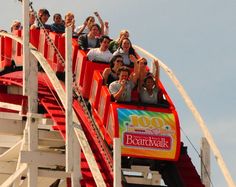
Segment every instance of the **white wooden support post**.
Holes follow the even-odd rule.
[[[28,117],[27,117],[29,121],[28,132],[28,150],[29,152],[33,151],[37,151],[38,147],[38,120],[30,115],[33,115],[30,113],[28,113]],[[31,163],[29,164],[28,165],[28,186],[32,186],[37,187],[37,186],[38,180],[37,182],[38,174],[38,168],[37,164]]]
[[[116,187],[120,187],[121,185],[121,145],[120,138],[113,138],[114,149],[113,164],[114,168],[113,169],[114,182],[113,186]]]
[[[23,0],[23,95],[28,95],[28,91],[29,73],[29,0]]]
[[[80,185],[81,175],[82,177],[81,172],[81,148],[77,137],[74,131],[73,133],[73,154],[74,152],[73,157],[73,164],[72,181],[72,186],[74,187],[78,187],[82,186]]]
[[[28,112],[33,113],[37,113],[38,111],[38,67],[36,58],[31,54],[30,55],[29,74],[28,80],[30,80],[28,84],[28,87],[29,85],[27,96],[28,94]]]
[[[71,57],[72,51],[72,27],[66,27],[66,42],[65,49],[66,53],[65,68],[66,71],[65,72],[66,77],[65,81],[66,85],[66,99],[65,97],[66,103],[65,107],[66,115],[66,171],[68,172],[72,172],[73,168],[73,134],[72,113],[72,61]]]
[[[205,186],[206,187],[210,187],[211,183],[210,182],[210,147],[208,143],[206,138],[203,137],[201,143],[201,178],[202,182]]]

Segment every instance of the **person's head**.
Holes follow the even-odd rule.
[[[120,30],[120,34],[119,38],[123,39],[124,38],[129,38],[129,31],[127,30],[122,30],[121,32]]]
[[[146,58],[142,58],[144,57],[140,58],[137,60],[137,64],[139,64],[139,66],[144,67],[147,65],[147,61]]]
[[[21,22],[17,20],[14,20],[11,26],[11,32],[15,31],[16,30],[21,30]]]
[[[62,24],[62,19],[61,14],[57,13],[55,15],[54,13],[53,20],[56,25]]]
[[[68,12],[65,16],[65,26],[68,27],[69,26],[73,26],[74,24],[74,14],[72,12]]]
[[[29,25],[33,25],[35,21],[35,18],[34,11],[30,11],[29,14]]]
[[[89,30],[94,23],[95,23],[95,19],[94,16],[90,16],[86,18],[87,26],[89,28]]]
[[[112,57],[110,61],[110,66],[111,70],[113,67],[117,68],[121,68],[119,67],[123,66],[123,57],[120,55],[116,55]]]
[[[46,9],[39,9],[38,14],[40,21],[41,19],[42,24],[45,24],[48,20],[50,16],[49,11]]]
[[[127,38],[123,38],[125,39],[122,39],[120,44],[120,48],[123,49],[124,52],[129,52],[130,49],[132,45],[130,40]]]
[[[124,66],[120,67],[117,73],[119,78],[119,80],[128,80],[129,79],[130,71],[128,67]]]
[[[104,35],[102,36],[101,36],[99,40],[100,44],[100,47],[101,51],[106,51],[108,49],[109,45],[109,44],[111,40],[109,37],[109,36]]]
[[[154,88],[155,84],[155,79],[152,73],[148,73],[144,79],[144,87],[148,90],[150,90]]]
[[[97,24],[93,24],[90,29],[90,33],[89,31],[90,35],[94,36],[94,37],[99,35],[101,33],[101,29],[99,25]]]

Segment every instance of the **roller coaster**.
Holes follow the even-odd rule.
[[[89,61],[86,55],[86,51],[81,50],[76,39],[71,39],[71,53],[69,57],[74,81],[70,87],[66,87],[64,80],[66,63],[65,63],[67,42],[64,35],[51,32],[44,29],[32,29],[30,33],[30,51],[32,55],[30,62],[36,69],[30,74],[36,74],[36,80],[31,81],[37,84],[36,105],[35,113],[29,113],[31,107],[27,103],[31,98],[23,93],[24,82],[27,78],[23,73],[22,68],[24,63],[23,50],[22,31],[16,31],[12,34],[1,32],[0,37],[0,52],[1,56],[0,71],[0,112],[4,119],[15,118],[20,115],[20,120],[24,122],[21,132],[23,139],[0,155],[0,161],[11,162],[18,157],[18,162],[14,166],[15,172],[0,183],[4,186],[27,186],[26,181],[29,177],[29,170],[33,168],[38,172],[38,176],[48,178],[44,182],[35,182],[39,186],[115,186],[115,169],[113,164],[116,159],[121,160],[121,167],[117,175],[122,175],[120,185],[127,186],[168,186],[173,187],[177,186],[200,187],[204,186],[187,152],[187,148],[181,143],[180,124],[176,109],[164,86],[160,80],[157,83],[165,100],[164,104],[151,105],[140,104],[137,91],[132,91],[132,101],[128,103],[120,103],[113,100],[107,86],[103,84],[103,78],[101,72],[110,65],[105,63]],[[73,109],[69,112],[73,119],[73,142],[79,141],[73,144],[73,155],[66,156],[66,163],[72,160],[72,168],[66,168],[64,163],[60,163],[62,155],[65,156],[65,147],[68,143],[68,136],[66,124],[66,117],[67,113],[65,95],[66,88],[73,90],[71,105]],[[35,131],[39,140],[40,140],[40,133],[59,133],[60,137],[53,143],[46,144],[45,140],[37,141],[36,149],[27,149],[28,144],[32,144],[28,141],[33,138],[27,130],[38,121]],[[115,158],[115,139],[120,141],[120,154]],[[42,125],[42,118],[51,124]],[[160,61],[160,66],[168,68]],[[79,176],[71,176],[70,171],[75,175]],[[160,179],[165,182],[161,185]]]

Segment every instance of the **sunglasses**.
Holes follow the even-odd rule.
[[[147,65],[147,61],[146,61],[142,64]],[[138,63],[139,65],[139,60]]]
[[[116,60],[116,62],[120,62],[123,63],[123,60]]]

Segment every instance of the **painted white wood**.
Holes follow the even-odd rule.
[[[78,139],[77,139],[75,134],[72,136],[74,136],[73,139],[74,137],[73,144],[73,170],[71,178],[72,178],[72,186],[75,187],[79,187],[81,186],[80,181],[82,177],[81,170],[81,147],[80,147]]]
[[[28,164],[28,170],[27,172],[28,186],[32,187],[31,186],[37,187],[38,183],[38,169],[36,164],[34,163],[30,164]]]
[[[29,78],[30,71],[29,68],[29,56],[30,52],[29,47],[29,0],[25,0],[21,3],[23,3],[22,9],[23,19],[23,54],[23,95],[28,95],[29,81],[30,81]]]
[[[114,143],[113,150],[113,162],[114,170],[113,168],[114,176],[114,182],[113,186],[115,187],[119,187],[122,186],[121,183],[121,145],[120,138],[113,138],[113,145]]]
[[[0,160],[0,174],[6,174],[10,175],[15,172],[16,168],[16,162],[11,161],[13,162],[1,162]]]
[[[20,151],[24,151],[22,150],[27,151],[28,149],[28,134],[29,120],[27,120],[26,123],[25,128],[23,132],[22,145],[21,143]],[[20,167],[23,167],[21,166],[26,164],[22,163],[21,162],[21,154],[19,154],[19,157],[18,157],[16,170],[19,170]],[[18,178],[14,181],[13,186],[14,187],[18,187],[20,184],[20,179]],[[27,170],[25,170],[23,174],[24,174],[25,177],[27,173]]]
[[[37,151],[38,149],[38,122],[36,118],[33,118],[28,116],[28,119],[27,120],[29,121],[28,132],[28,151]]]
[[[60,134],[58,131],[39,130],[38,129],[39,139],[39,144],[40,146],[55,147],[61,147],[65,145],[65,143]]]
[[[72,172],[73,168],[73,135],[72,116],[72,57],[71,59],[72,53],[72,27],[66,27],[66,41],[65,49],[66,53],[65,70],[65,78],[66,94],[65,101],[66,101],[65,106],[66,128],[66,171],[68,172]]]
[[[125,176],[126,181],[129,183],[137,184],[150,185],[160,185],[161,181],[161,176],[158,171],[151,171],[149,166],[132,165],[131,168],[123,168],[123,173]]]
[[[4,180],[8,180],[6,179],[11,175],[7,174],[0,174],[0,187],[2,183],[6,181]]]
[[[17,120],[21,121],[22,120],[22,116],[18,114],[14,113],[6,112],[0,112],[0,119],[6,119],[13,120]]]
[[[210,163],[210,147],[208,143],[206,138],[202,138],[201,145],[201,179],[203,183],[206,186],[204,187],[209,187],[211,186],[210,179],[211,170]]]
[[[64,141],[61,136],[59,132],[57,131],[52,131],[42,130],[38,130],[39,138],[39,140],[43,139],[41,140],[57,141],[60,143],[60,142],[64,142]]]
[[[55,183],[55,179],[51,178],[43,177],[38,177],[38,186],[41,187],[49,187],[54,181]]]
[[[31,113],[27,113],[30,114],[26,116],[28,117],[27,119],[29,123],[28,130],[28,149],[29,153],[33,152],[38,150],[38,121],[36,118],[32,117],[32,115]],[[34,162],[28,164],[28,174],[27,172],[28,180],[28,186],[32,186],[37,187],[38,181],[37,182],[38,171],[38,167],[36,163]],[[30,100],[29,105],[33,105],[31,101]],[[33,108],[32,109],[31,107],[30,112],[33,112]],[[31,97],[30,92],[29,90],[29,96]],[[30,106],[33,107],[35,106]]]
[[[87,143],[87,141],[84,134],[82,130],[78,128],[74,128],[75,133],[77,137],[78,138],[82,149],[88,163],[90,169],[92,173],[94,179],[97,186],[102,187],[104,186],[105,187],[106,185],[104,181],[102,176],[95,159],[94,157],[91,149],[90,146],[85,146]]]
[[[72,176],[71,175],[71,174],[64,171],[51,170],[47,169],[39,169],[39,172],[38,173],[40,177],[48,177],[58,179],[56,178],[65,179]]]
[[[0,118],[0,134],[11,135],[22,135],[23,133],[23,132],[25,126],[25,122],[23,121],[10,119],[6,119]]]
[[[22,136],[17,136],[19,135],[14,136],[2,135],[0,133],[0,147],[7,147],[9,148],[13,146],[19,141],[22,139]]]
[[[20,178],[23,173],[27,170],[27,164],[23,164],[18,168],[20,169],[18,169],[9,177],[5,181],[1,186],[2,187],[11,187],[11,186],[15,181],[15,180]]]
[[[11,109],[12,110],[21,111],[22,107],[21,105],[13,104],[4,102],[0,102],[0,108]]]
[[[31,164],[34,163],[38,165],[38,166],[41,165],[53,166],[57,165],[61,166],[65,166],[65,156],[64,154],[56,153],[47,152],[37,151],[30,151],[32,152],[25,151],[21,151],[21,158],[20,162],[23,163],[27,163]]]
[[[19,152],[21,147],[22,141],[23,140],[19,140],[16,144],[9,149],[7,151],[0,155],[0,161],[10,161],[14,159],[18,158]]]
[[[1,147],[0,148],[0,155],[4,154],[8,149],[9,148]]]
[[[192,113],[200,127],[210,146],[216,160],[227,183],[229,187],[235,187],[235,184],[220,152],[213,138],[204,121],[202,117],[195,106],[190,98],[182,85],[174,74],[172,70],[165,65],[162,61],[140,47],[135,45],[133,45],[135,48],[143,53],[147,56],[154,59],[158,59],[159,64],[160,66],[167,74],[176,87],[183,98],[186,104]]]
[[[56,180],[53,178],[39,177],[38,176],[37,182],[37,186],[42,187],[48,187]],[[27,177],[25,180],[21,180],[21,181],[18,187],[29,187],[27,181]]]
[[[28,112],[33,113],[37,113],[38,111],[38,66],[36,58],[31,54],[30,54],[29,71],[29,77],[27,79],[29,88],[28,89]]]

